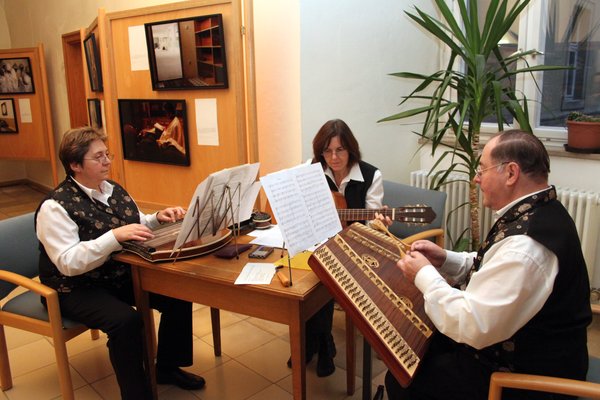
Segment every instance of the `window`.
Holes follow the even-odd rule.
[[[528,99],[532,125],[536,134],[550,145],[555,144],[561,146],[566,140],[565,119],[570,111],[579,111],[589,114],[600,114],[600,0],[532,0],[528,7],[521,13],[518,26],[513,26],[499,44],[502,51],[512,52],[518,49],[526,50],[537,49],[542,54],[528,60],[531,66],[541,64],[567,66],[572,69],[537,73],[534,80],[530,75],[522,74],[515,83],[515,89],[524,93]],[[489,0],[478,2],[480,18],[484,18]],[[514,4],[514,0],[508,3]]]

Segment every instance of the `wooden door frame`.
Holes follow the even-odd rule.
[[[71,129],[72,128],[88,125],[88,118],[84,74],[85,72],[82,53],[81,37],[80,30],[63,34],[62,39],[63,54],[64,62],[70,124]]]

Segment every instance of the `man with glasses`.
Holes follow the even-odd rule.
[[[591,321],[588,275],[575,225],[567,211],[557,199],[555,187],[548,185],[549,157],[543,144],[532,134],[518,130],[508,130],[495,135],[484,147],[475,179],[481,190],[484,205],[496,211],[496,221],[477,253],[458,253],[442,249],[428,241],[416,241],[409,252],[398,263],[398,267],[424,295],[426,311],[438,330],[409,388],[402,388],[389,372],[385,378],[389,399],[457,399],[487,400],[490,375],[495,371],[509,371],[585,380],[588,364],[586,328]],[[555,399],[564,398],[546,393],[509,390],[503,395],[505,399]]]
[[[68,177],[43,200],[36,212],[36,230],[40,244],[40,281],[58,291],[62,315],[107,333],[109,354],[121,392],[122,399],[140,400],[153,398],[143,363],[143,324],[141,316],[131,306],[134,302],[130,266],[111,260],[111,254],[122,249],[121,243],[125,241],[144,241],[153,237],[151,229],[163,223],[172,222],[183,218],[185,211],[182,207],[170,207],[150,215],[142,213],[124,188],[115,182],[107,180],[113,155],[109,154],[106,145],[106,135],[89,126],[65,132],[58,154]],[[185,389],[201,389],[205,383],[203,378],[182,370],[178,367],[192,365],[192,305],[188,302],[151,293],[150,306],[162,312],[158,335],[157,364],[157,382],[177,385]]]

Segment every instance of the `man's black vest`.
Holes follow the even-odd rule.
[[[540,311],[510,339],[476,352],[483,362],[490,362],[493,369],[573,378],[585,380],[588,363],[586,327],[591,323],[590,290],[587,270],[575,224],[565,208],[556,198],[555,187],[524,199],[512,207],[495,223],[477,255],[473,270],[478,270],[484,254],[495,243],[511,235],[528,235],[554,253],[558,259],[559,270],[555,280],[552,292]]]
[[[57,201],[66,211],[79,228],[79,237],[81,241],[93,240],[110,230],[127,224],[140,222],[139,211],[135,203],[124,189],[115,182],[110,182],[114,187],[112,195],[108,200],[108,206],[100,202],[93,200],[68,176],[42,203],[50,198]],[[83,274],[69,277],[62,274],[50,260],[42,244],[40,243],[40,257],[39,266],[41,282],[55,289],[60,293],[68,293],[75,287],[101,286],[106,287],[119,287],[131,279],[129,265],[116,262],[110,259],[103,265]]]

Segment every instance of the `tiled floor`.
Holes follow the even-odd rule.
[[[223,355],[219,358],[213,355],[209,308],[202,305],[194,305],[194,365],[188,369],[205,377],[207,382],[206,388],[196,391],[185,391],[169,385],[159,385],[159,398],[163,400],[285,400],[292,399],[291,370],[285,365],[289,355],[289,337],[287,326],[221,310],[221,327]],[[0,400],[41,400],[61,398],[51,339],[6,327],[6,332],[13,378],[13,388],[5,392],[0,392]],[[119,400],[119,392],[106,347],[106,336],[102,334],[99,340],[93,342],[87,332],[67,343],[76,400]],[[357,335],[357,386],[354,396],[347,396],[346,391],[344,314],[336,309],[334,317],[334,334],[338,352],[335,362],[338,369],[331,377],[319,378],[315,374],[316,358],[307,366],[307,399],[362,399],[361,365],[362,359],[362,337]],[[35,210],[44,194],[26,186],[0,187],[0,220]],[[600,319],[596,316],[589,330],[589,347],[591,355],[600,357]],[[372,394],[383,381],[386,369],[383,363],[374,356],[373,369]],[[160,317],[157,313],[154,318],[157,322]]]
[[[208,385],[200,391],[185,391],[169,385],[158,385],[159,398],[165,400],[243,400],[292,400],[291,370],[285,365],[289,355],[289,338],[287,326],[221,310],[222,357],[214,357],[213,352],[209,308],[202,305],[194,305],[194,365],[188,369],[205,377]],[[6,332],[13,379],[13,388],[0,393],[0,400],[41,400],[61,398],[52,342],[44,337],[6,327]],[[76,400],[115,400],[120,398],[118,388],[106,348],[106,336],[102,334],[99,340],[93,342],[87,332],[67,343]],[[337,367],[336,371],[331,377],[319,378],[315,374],[316,356],[307,367],[307,399],[362,399],[361,363],[362,359],[362,337],[357,334],[357,381],[355,394],[350,397],[346,393],[344,313],[336,310],[334,317],[334,334],[338,352],[335,362]],[[0,220],[35,210],[44,194],[34,189],[22,186],[0,187]],[[378,384],[382,384],[387,369],[381,361],[374,357],[372,390],[373,394]]]

